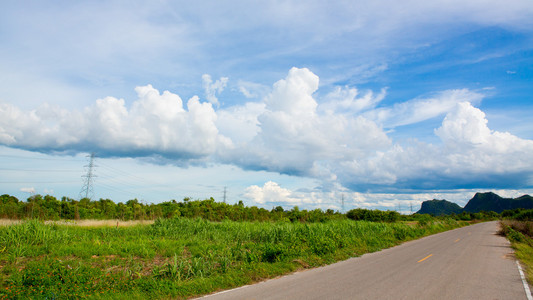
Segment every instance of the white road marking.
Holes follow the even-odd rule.
[[[526,294],[528,300],[533,300],[533,298],[530,291],[529,286],[526,280],[520,264],[517,260],[516,263],[521,277],[522,281]]]

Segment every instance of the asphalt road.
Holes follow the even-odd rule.
[[[498,222],[486,222],[434,235],[406,243],[396,247],[354,258],[328,266],[299,272],[279,278],[207,296],[204,299],[369,299],[528,299],[509,242],[503,237],[495,235],[499,228]]]

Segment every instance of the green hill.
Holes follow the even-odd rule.
[[[533,209],[533,197],[526,195],[516,198],[503,198],[496,194],[491,192],[485,193],[476,193],[474,197],[470,200],[464,208],[463,211],[469,212],[492,211],[499,213],[505,210],[510,210],[518,208]]]
[[[422,204],[421,209],[416,214],[429,214],[437,216],[444,215],[448,215],[452,213],[458,214],[462,212],[462,208],[455,203],[446,200],[442,200],[432,199],[434,200],[424,201]]]
[[[475,213],[483,211],[493,211],[499,213],[505,210],[510,210],[518,208],[529,209],[533,209],[533,196],[526,195],[516,198],[503,198],[496,194],[491,192],[485,193],[476,193],[472,199],[468,202],[464,208],[462,208],[458,205],[452,202],[445,200],[429,200],[423,202],[421,208],[416,214],[431,214],[436,216],[443,215],[448,215],[453,213],[458,214],[464,211],[464,212]]]

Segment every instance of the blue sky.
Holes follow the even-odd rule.
[[[533,15],[533,5],[526,1],[332,1],[194,1],[59,1],[3,2],[0,18],[0,190],[24,200],[32,192],[77,198],[81,189],[87,153],[97,153],[93,198],[107,198],[123,202],[136,197],[150,203],[188,197],[221,199],[226,186],[229,204],[242,200],[249,205],[341,209],[341,199],[345,198],[345,209],[356,207],[409,210],[412,204],[417,210],[422,200],[447,198],[462,205],[477,191],[494,191],[504,196],[517,196],[533,192]]]

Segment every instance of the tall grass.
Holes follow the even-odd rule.
[[[1,272],[0,298],[11,299],[40,298],[82,298],[86,297],[147,298],[189,297],[249,283],[293,271],[297,269],[317,266],[393,246],[404,241],[460,226],[456,221],[429,222],[425,226],[411,225],[403,223],[376,223],[363,221],[339,220],[320,223],[260,222],[211,222],[201,219],[174,218],[157,220],[151,225],[141,225],[129,227],[77,227],[31,221],[7,227],[0,227],[0,261],[6,262]]]

